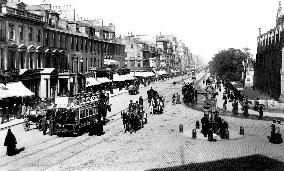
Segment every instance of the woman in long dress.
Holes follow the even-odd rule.
[[[16,147],[17,141],[14,135],[11,131],[11,129],[8,129],[8,131],[5,139],[4,146],[8,147],[7,148],[7,152],[5,153],[9,156],[11,156],[17,154],[17,150]]]

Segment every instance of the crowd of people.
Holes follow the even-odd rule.
[[[204,114],[204,116],[201,120],[202,128],[201,132],[206,138],[208,135],[208,140],[211,141],[216,141],[215,136],[214,134],[218,135],[223,139],[229,138],[228,137],[228,123],[223,119],[219,116],[219,112],[217,111],[211,111],[209,112]]]

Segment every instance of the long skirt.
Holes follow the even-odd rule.
[[[7,146],[7,150],[6,154],[9,156],[13,156],[13,155],[17,154],[16,144],[11,145]]]

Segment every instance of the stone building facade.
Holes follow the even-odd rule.
[[[130,36],[125,36],[122,41],[125,46],[126,55],[125,62],[125,66],[130,69],[136,68],[140,68],[143,67],[143,50],[141,46],[139,44],[139,40],[136,39],[135,36],[129,35]]]
[[[254,77],[254,87],[269,94],[274,98],[284,102],[284,63],[283,57],[284,59],[283,29],[283,25],[284,17],[281,10],[282,8],[280,2],[279,6],[276,19],[276,26],[264,34],[263,35],[259,29],[259,35],[257,39],[257,48],[256,61]]]
[[[10,0],[9,2],[5,1],[1,1],[2,10],[0,20],[1,27],[0,34],[0,67],[2,74],[6,70],[19,70],[19,75],[23,84],[36,94],[35,95],[41,98],[53,98],[61,94],[74,94],[85,90],[86,86],[86,78],[91,77],[96,77],[101,70],[106,67],[104,63],[104,58],[109,58],[119,60],[119,66],[124,64],[125,51],[124,46],[115,36],[115,32],[108,27],[99,27],[92,25],[92,21],[68,21],[60,19],[60,15],[51,9],[51,4],[32,5],[28,5],[16,0]]]

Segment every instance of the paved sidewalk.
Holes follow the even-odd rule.
[[[217,100],[217,104],[216,104],[218,108],[223,109],[223,101],[224,103],[223,96],[224,90],[225,90],[223,85],[221,83],[221,91],[222,92],[218,91]],[[279,118],[283,118],[284,120],[284,113],[279,113],[264,111],[263,113],[263,117]],[[229,99],[227,102],[226,108],[227,106],[227,112],[232,112],[233,106],[232,108],[232,103],[234,102],[229,102]],[[256,111],[251,109],[248,110],[249,115],[254,115],[258,117],[259,115],[260,114]],[[238,113],[241,114],[243,113],[241,104],[240,103],[239,101],[238,104]],[[203,83],[202,88],[205,88],[206,85],[204,84]]]

